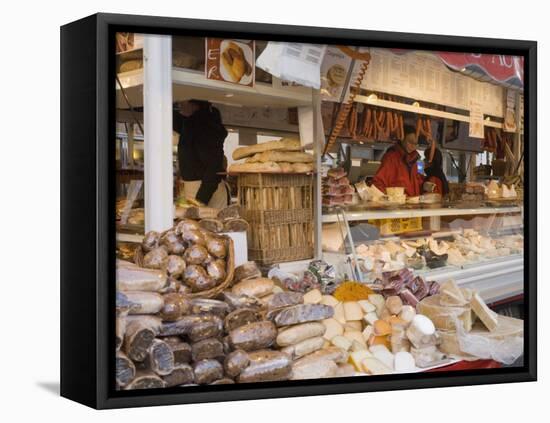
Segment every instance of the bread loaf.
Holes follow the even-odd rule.
[[[269,162],[267,163],[248,163],[234,164],[229,167],[229,173],[281,173],[281,168],[277,163],[273,162]]]
[[[266,151],[261,153],[257,153],[253,156],[246,159],[246,163],[265,162],[278,162],[301,163],[311,163],[314,159],[312,154],[302,152],[274,151]]]
[[[287,151],[299,151],[302,147],[299,139],[288,138],[284,138],[276,141],[271,141],[264,143],[243,147],[239,147],[234,151],[232,156],[234,160],[237,160],[251,156],[257,153],[268,151],[278,150]]]

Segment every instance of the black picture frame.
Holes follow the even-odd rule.
[[[61,396],[98,409],[330,394],[534,381],[537,377],[537,262],[537,188],[536,140],[537,136],[537,43],[528,41],[326,28],[110,14],[99,13],[61,27]],[[118,31],[162,34],[293,41],[329,44],[363,45],[431,50],[470,51],[524,56],[525,62],[525,238],[524,299],[525,315],[524,362],[522,367],[463,371],[313,380],[176,388],[136,391],[114,391],[114,330],[115,266],[114,147],[115,51],[114,34]]]

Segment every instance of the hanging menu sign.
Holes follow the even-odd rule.
[[[253,87],[255,80],[255,44],[253,40],[240,40],[213,38],[205,38],[206,60],[205,73],[207,79],[227,82],[235,84]]]
[[[471,77],[449,70],[438,57],[430,53],[414,51],[396,53],[386,49],[371,49],[371,60],[366,74],[362,84],[362,88],[400,96],[422,101],[444,105],[464,110],[470,110],[470,100],[481,102],[483,114],[504,118],[504,96],[505,89],[493,84],[476,80]]]

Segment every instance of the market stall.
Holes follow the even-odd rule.
[[[521,92],[514,90],[514,130],[507,135],[503,128],[509,123],[503,87],[455,73],[423,51],[400,54],[391,51],[314,46],[297,51],[315,57],[320,86],[283,74],[274,66],[285,57],[269,57],[272,43],[144,36],[144,45],[118,53],[117,103],[120,211],[117,226],[117,387],[124,389],[407,373],[443,368],[466,361],[479,368],[511,363],[522,354],[523,320],[497,314],[486,305],[520,299],[523,292],[523,242]],[[229,134],[224,143],[228,166],[222,178],[233,178],[235,187],[229,206],[215,209],[183,196],[178,181],[177,142],[170,117],[174,103],[194,99],[215,105]],[[404,140],[406,124],[415,124],[419,150],[427,150],[437,137],[453,178],[448,196],[429,192],[408,196],[401,187],[376,188],[373,182],[386,148]],[[462,137],[463,125],[481,125],[477,133]]]

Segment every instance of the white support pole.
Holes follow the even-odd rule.
[[[171,76],[172,58],[172,41],[170,36],[158,35],[145,35],[143,52],[144,60],[144,171],[145,197],[145,230],[163,231],[173,226],[173,162],[172,139],[172,80]]]
[[[316,171],[314,183],[314,256],[317,260],[322,258],[322,219],[322,199],[321,195],[320,160],[324,143],[324,137],[322,133],[322,126],[319,128],[319,119],[321,111],[320,106],[320,97],[317,91],[313,91],[312,98],[312,106],[306,106],[298,107],[298,118],[300,138],[302,145],[313,145],[313,152],[316,159]]]
[[[314,121],[313,106],[301,106],[297,108],[298,110],[298,117],[299,129],[301,145],[304,146],[309,144],[313,144],[314,140]]]

